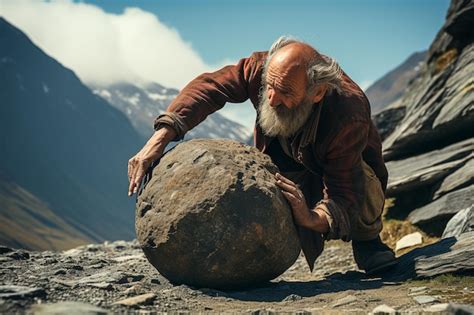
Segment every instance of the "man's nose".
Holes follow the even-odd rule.
[[[270,90],[269,92],[268,90],[268,96],[269,104],[272,108],[273,107],[280,105],[280,100],[274,90]]]

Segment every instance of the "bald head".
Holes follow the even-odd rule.
[[[335,61],[318,53],[316,49],[305,43],[286,36],[282,36],[274,42],[269,51],[262,73],[262,89],[260,95],[259,114],[259,123],[265,133],[270,136],[281,135],[287,137],[296,133],[303,125],[311,113],[313,106],[321,101],[329,87],[337,89],[340,79],[340,69]]]
[[[279,67],[284,69],[299,68],[307,68],[311,60],[318,57],[319,55],[316,50],[307,44],[299,42],[295,42],[287,45],[277,50],[270,60],[269,62],[269,66]]]

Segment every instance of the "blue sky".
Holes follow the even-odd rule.
[[[106,86],[116,82],[127,81],[135,84],[152,81],[168,87],[181,88],[200,73],[215,70],[229,63],[236,63],[240,58],[248,56],[254,51],[267,50],[275,39],[282,35],[292,35],[307,42],[337,60],[341,66],[362,88],[366,88],[373,82],[401,63],[413,53],[428,49],[435,36],[443,24],[449,4],[449,0],[295,0],[291,1],[273,0],[156,0],[116,0],[112,1],[86,0],[0,0],[0,14],[23,31],[42,49],[67,67],[72,69],[85,83]],[[255,118],[253,107],[248,105],[227,105],[219,113],[252,129]]]
[[[127,7],[134,6],[153,13],[165,24],[177,30],[186,42],[190,42],[193,47],[208,64],[215,64],[224,59],[237,60],[257,50],[266,50],[277,37],[284,34],[290,34],[306,41],[325,53],[337,59],[345,71],[358,82],[364,85],[377,79],[406,59],[411,53],[427,49],[438,31],[443,24],[449,4],[449,0],[365,0],[355,1],[347,0],[319,1],[299,0],[293,1],[271,0],[251,0],[232,1],[204,0],[200,1],[170,0],[148,1],[139,0],[93,1],[88,0],[83,2],[98,5],[108,12],[119,14]]]

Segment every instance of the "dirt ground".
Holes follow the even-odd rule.
[[[215,313],[230,312],[259,314],[282,313],[369,313],[377,306],[385,304],[400,312],[420,312],[435,304],[451,302],[474,305],[474,276],[443,276],[432,280],[412,281],[400,283],[386,282],[379,278],[368,278],[356,268],[349,243],[329,242],[323,254],[318,259],[314,270],[311,274],[303,256],[281,276],[262,287],[239,291],[226,292],[212,289],[196,289],[184,285],[176,286],[171,284],[150,265],[136,242],[117,241],[113,243],[93,244],[62,252],[36,252],[14,251],[0,255],[0,277],[3,288],[0,292],[0,313],[22,312],[40,309],[46,304],[68,301],[83,302],[113,312],[128,312],[141,314],[203,312]],[[5,297],[6,287],[12,285],[40,288],[39,294],[13,297]],[[421,304],[414,299],[418,296],[428,296],[430,301]],[[128,298],[139,299],[129,305],[123,305],[122,301]],[[148,294],[148,299],[140,301],[144,294]]]

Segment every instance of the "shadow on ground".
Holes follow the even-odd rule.
[[[246,290],[238,291],[222,291],[210,289],[201,289],[200,291],[209,296],[218,296],[231,298],[245,301],[268,302],[291,301],[306,297],[310,297],[325,293],[331,293],[340,292],[348,290],[363,290],[379,288],[383,286],[383,280],[380,278],[369,278],[362,272],[351,271],[343,274],[337,273],[332,275],[323,280],[301,282],[303,281],[281,281],[276,283],[270,282],[263,286]]]
[[[352,271],[344,273],[335,273],[322,280],[308,281],[290,281],[270,282],[257,288],[235,291],[222,291],[210,289],[199,289],[202,293],[211,296],[227,297],[244,301],[274,302],[283,301],[292,301],[307,297],[311,297],[326,293],[333,293],[351,290],[366,290],[380,288],[386,284],[392,284],[418,278],[428,278],[447,273],[458,274],[470,273],[474,268],[474,262],[472,258],[474,254],[474,232],[466,233],[459,238],[452,237],[443,239],[435,243],[416,249],[403,255],[398,258],[398,265],[386,272],[378,278],[371,278],[362,272]],[[458,262],[453,265],[453,261]]]

